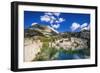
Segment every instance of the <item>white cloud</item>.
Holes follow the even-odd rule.
[[[54,15],[59,17],[60,15],[60,13],[56,12],[52,14],[54,14]]]
[[[52,15],[50,16],[49,17],[50,13],[45,13],[45,15],[44,15],[40,17],[41,21],[50,22],[52,23],[55,19],[56,21],[56,18]],[[49,14],[48,16],[47,14],[48,14]]]
[[[51,20],[55,20],[57,19],[53,16],[50,16]]]
[[[87,26],[81,29],[82,30],[90,30],[90,25]]]
[[[83,28],[87,26],[88,24],[87,23],[83,23],[80,28]]]
[[[41,16],[40,20],[41,18],[41,21],[49,22],[51,20],[50,17],[51,16],[45,15],[43,16]]]
[[[50,23],[52,27],[56,29],[60,27],[60,22],[61,24],[64,20],[65,22],[65,19],[60,17],[59,17],[61,13],[56,12],[52,13],[54,12],[46,12],[46,14],[45,12],[43,16],[40,16],[41,21],[44,21]]]
[[[56,29],[60,27],[60,24],[51,24],[52,27]]]
[[[66,20],[63,18],[59,18],[59,22],[62,22]]]
[[[64,18],[60,18],[54,22],[59,23],[66,21],[65,20]]]
[[[50,12],[46,12],[45,15],[52,15],[54,14]]]
[[[59,21],[57,20],[54,22],[59,23]]]
[[[51,19],[50,24],[53,24],[54,20],[52,20]]]
[[[88,30],[90,30],[90,24],[87,26]]]
[[[79,27],[80,29],[80,24],[79,24],[75,22],[71,24],[73,25],[70,27],[72,31],[74,31],[78,29]]]
[[[90,30],[90,25],[88,23],[84,23],[81,25],[75,22],[71,24],[73,25],[70,27],[72,31],[74,31],[78,29],[83,30]]]

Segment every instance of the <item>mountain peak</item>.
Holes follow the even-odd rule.
[[[35,22],[30,25],[33,26],[37,24],[39,24]]]
[[[59,34],[59,32],[53,28],[49,26],[47,26],[47,27],[56,33]]]

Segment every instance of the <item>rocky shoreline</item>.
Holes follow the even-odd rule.
[[[86,39],[76,38],[77,37],[73,37],[69,38],[64,38],[57,40],[56,40],[52,42],[48,41],[50,42],[46,42],[48,47],[48,48],[53,47],[55,49],[59,50],[61,48],[65,49],[66,51],[69,50],[80,50],[81,49],[88,48],[87,41]],[[43,42],[42,41],[38,39],[36,40],[28,38],[26,39],[25,40],[25,61],[24,59],[25,62],[29,61],[33,61],[31,60],[35,59],[36,55],[40,52],[41,52],[41,48],[43,48]]]
[[[73,52],[74,51],[87,49],[89,51],[87,52],[87,51],[83,53],[88,53],[89,53],[90,45],[90,31],[84,30],[85,31],[75,32],[70,32],[56,33],[53,28],[53,31],[52,29],[45,26],[35,25],[34,27],[36,28],[32,28],[32,27],[25,30],[24,47],[24,61],[26,62],[30,62],[36,60],[48,60],[52,59],[52,57],[56,55],[57,51],[59,51],[63,49],[63,50],[68,52],[69,50]]]

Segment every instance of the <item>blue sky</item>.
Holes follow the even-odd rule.
[[[60,32],[64,32],[68,31],[66,32],[76,31],[80,31],[81,28],[83,28],[83,26],[88,27],[90,24],[90,14],[86,14],[72,13],[58,13],[58,15],[53,15],[53,12],[50,12],[49,13],[50,17],[51,17],[55,16],[53,17],[57,19],[53,19],[56,21],[56,20],[60,21],[57,23],[53,21],[53,22],[50,23],[51,20],[47,19],[48,20],[42,19],[40,18],[48,17],[48,12],[44,12],[30,11],[24,11],[24,28],[27,28],[33,24],[31,23],[37,23],[41,25],[47,25],[52,27],[58,31]],[[50,25],[52,24],[51,23],[56,25],[54,26],[52,26]],[[55,27],[57,25],[59,24],[59,26]],[[50,13],[52,14],[51,16]],[[61,18],[61,23],[60,20]]]

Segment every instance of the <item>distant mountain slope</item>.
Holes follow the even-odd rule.
[[[59,34],[59,32],[53,28],[49,26],[39,25],[40,24],[36,24],[34,25],[33,25],[26,29],[24,29],[25,33],[25,36],[32,36],[39,35],[43,36],[50,35],[55,35]]]
[[[49,26],[37,24],[35,24],[29,27],[30,28],[24,29],[25,34],[24,32],[25,36],[25,37],[30,36],[30,37],[35,36],[49,36],[47,37],[52,36],[60,36],[61,38],[74,37],[85,39],[90,40],[90,31],[88,30],[83,30],[79,32],[63,32],[61,33],[56,30],[53,28]]]
[[[90,31],[88,30],[83,30],[85,31],[75,32],[66,32],[60,33],[61,36],[66,37],[76,37],[86,39],[90,39]]]

